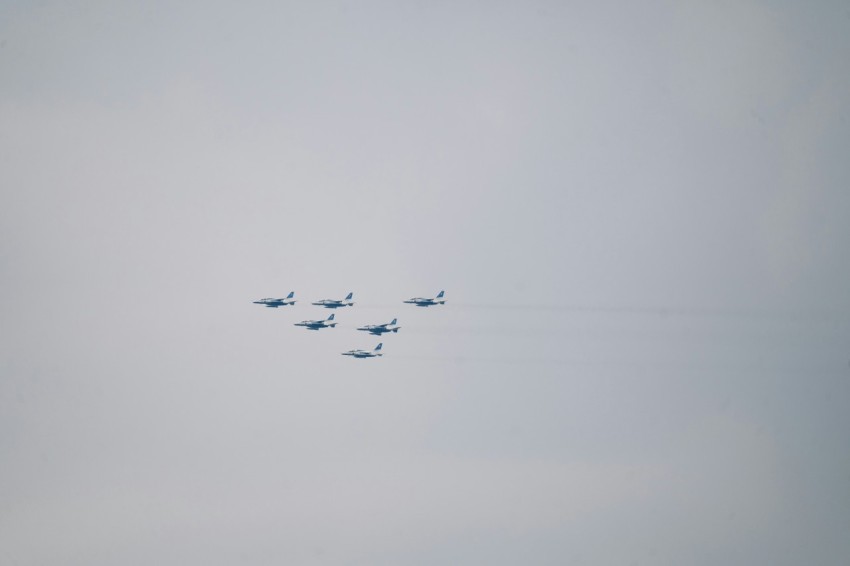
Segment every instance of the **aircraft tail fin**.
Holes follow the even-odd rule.
[[[444,294],[444,290],[441,290],[437,296],[436,298],[438,299],[443,298]]]
[[[336,313],[332,313],[328,318],[327,320],[329,321],[334,320],[335,314]]]
[[[395,325],[397,324],[397,320],[395,317],[390,323],[390,325]]]
[[[287,296],[286,298],[289,299],[294,297],[294,291],[291,291]]]
[[[375,351],[380,351],[382,348],[383,343],[380,343],[376,346]]]
[[[351,300],[353,297],[353,292],[350,292],[345,298],[345,300]]]

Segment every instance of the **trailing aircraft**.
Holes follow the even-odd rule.
[[[317,306],[322,306],[326,308],[336,308],[349,306],[353,306],[354,302],[352,300],[353,296],[353,292],[350,292],[343,300],[329,299],[325,299],[317,301],[311,304]]]
[[[335,314],[331,314],[326,320],[308,320],[293,324],[296,326],[301,326],[305,327],[310,330],[317,330],[330,327],[335,327],[337,323],[334,320]]]
[[[293,297],[294,297],[294,291],[288,294],[286,298],[265,298],[254,302],[254,304],[261,304],[271,308],[276,308],[280,306],[294,305],[296,301]]]
[[[351,356],[356,358],[379,357],[383,355],[381,352],[382,347],[382,343],[379,343],[376,348],[372,351],[364,350],[352,350],[341,353],[344,355]]]
[[[397,320],[395,317],[391,322],[382,324],[374,325],[367,325],[356,329],[357,330],[370,332],[368,333],[379,336],[384,333],[391,332],[397,333],[400,327],[397,324]]]
[[[445,303],[444,295],[444,291],[442,289],[435,298],[424,298],[418,297],[414,298],[404,301],[404,303],[411,304],[422,307],[426,307]]]

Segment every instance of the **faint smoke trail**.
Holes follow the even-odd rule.
[[[481,364],[528,365],[526,364],[547,365],[563,365],[573,363],[569,360],[549,358],[496,358],[468,356],[429,356],[407,355],[392,355],[393,359],[416,361],[438,362],[443,363],[447,362],[462,365],[469,363]]]
[[[850,320],[850,312],[841,309],[819,310],[790,309],[726,308],[692,307],[657,307],[635,306],[588,306],[564,304],[532,303],[518,304],[494,303],[452,303],[453,308],[477,310],[551,311],[582,313],[648,315],[660,317],[674,316],[726,318],[783,319],[836,322]]]

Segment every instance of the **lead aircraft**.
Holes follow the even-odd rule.
[[[271,308],[276,308],[280,306],[294,305],[296,301],[293,297],[294,297],[294,291],[288,294],[286,298],[265,298],[254,302],[254,304],[261,304]]]
[[[341,355],[351,356],[357,358],[379,357],[383,355],[381,352],[382,347],[382,343],[379,343],[374,350],[370,351],[366,350],[352,350],[342,353]]]
[[[393,332],[397,333],[400,327],[397,324],[397,320],[395,317],[391,322],[382,324],[374,325],[367,325],[356,329],[362,331],[366,331],[371,334],[379,336],[384,333]]]
[[[426,307],[445,303],[444,294],[444,290],[441,290],[438,295],[434,298],[424,298],[418,297],[414,298],[404,301],[404,303],[411,304],[422,307]]]
[[[354,302],[352,300],[353,296],[353,292],[350,292],[345,298],[341,300],[331,299],[325,299],[317,301],[311,304],[317,306],[322,306],[326,308],[336,308],[349,306],[353,306]]]
[[[319,330],[323,328],[334,327],[338,324],[334,321],[335,314],[331,314],[326,320],[308,320],[293,324],[296,326],[301,326],[305,327],[310,330]]]

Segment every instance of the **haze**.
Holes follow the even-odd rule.
[[[729,1],[713,2],[47,2],[0,2],[0,563],[21,565],[464,564],[840,565],[850,556],[850,166],[850,11],[844,2]],[[331,313],[308,303],[351,292],[357,304],[337,311],[338,327],[313,333],[292,324]],[[354,329],[396,318],[402,330],[379,339]],[[401,301],[446,290],[446,305],[420,309]],[[291,292],[299,303],[275,310],[251,302]],[[349,359],[341,351],[371,348],[384,341],[383,358]]]

